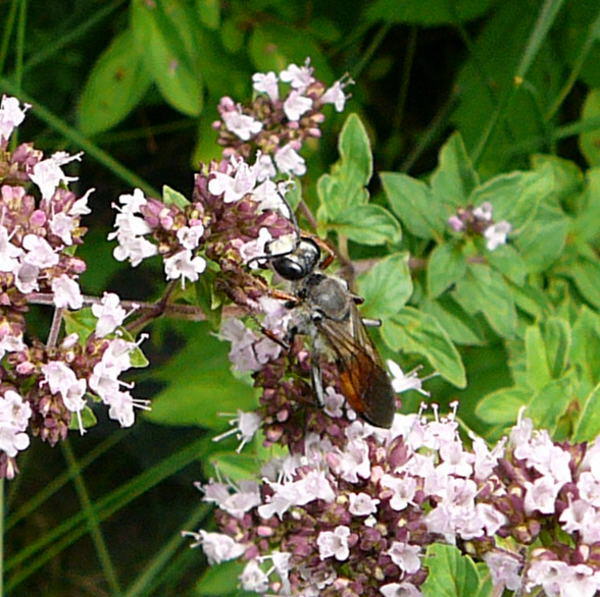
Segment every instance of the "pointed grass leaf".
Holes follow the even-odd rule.
[[[424,597],[473,597],[479,589],[480,579],[477,568],[470,557],[462,554],[458,548],[450,545],[432,544],[427,549],[426,556],[423,563],[428,568],[429,572],[426,580],[421,587],[422,592]]]
[[[465,22],[483,15],[490,8],[491,0],[453,0],[452,5],[445,0],[404,0],[400,3],[396,0],[378,0],[368,4],[366,18],[370,21],[379,21],[427,26],[454,25],[458,22]]]
[[[431,188],[438,201],[454,208],[466,205],[473,189],[479,185],[479,178],[466,151],[462,138],[459,133],[454,133],[443,146],[439,155],[439,163],[431,178]]]
[[[396,314],[402,309],[412,293],[413,288],[411,276],[408,264],[408,253],[395,253],[383,259],[358,279],[358,287],[360,295],[365,299],[365,303],[361,310],[361,314],[366,317],[384,319]]]
[[[388,346],[393,350],[401,350],[422,355],[427,359],[432,367],[443,377],[455,386],[462,388],[466,386],[466,374],[460,355],[446,332],[434,316],[411,307],[404,307],[400,313],[385,321],[381,331],[382,337]]]
[[[463,277],[466,272],[466,261],[458,245],[451,242],[438,244],[430,254],[427,266],[427,283],[428,297],[435,298],[442,294],[446,289]]]
[[[477,416],[487,423],[496,425],[500,424],[509,425],[516,421],[519,411],[523,406],[527,405],[533,395],[530,389],[522,387],[510,387],[496,390],[484,396],[478,403],[475,412]]]
[[[139,103],[150,86],[152,79],[145,67],[142,55],[136,51],[132,32],[127,29],[116,37],[98,59],[87,79],[79,101],[77,115],[79,128],[86,135],[93,135],[111,128],[123,120]]]
[[[593,441],[600,433],[600,385],[597,385],[584,400],[581,411],[577,420],[575,430],[573,434],[572,441],[576,442]]]
[[[447,215],[443,207],[434,197],[429,187],[424,182],[401,173],[383,172],[380,176],[388,201],[393,211],[400,219],[403,225],[414,235],[424,239],[441,238],[447,226]]]
[[[397,221],[389,211],[378,205],[356,205],[338,214],[331,222],[327,224],[327,228],[347,237],[357,243],[367,245],[379,245],[387,243],[398,243],[401,238],[401,230]]]

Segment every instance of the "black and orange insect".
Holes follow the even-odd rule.
[[[322,272],[333,261],[333,254],[324,241],[299,232],[295,245],[289,252],[264,256],[276,273],[291,283],[291,293],[286,296],[288,308],[295,310],[288,332],[288,340],[290,344],[296,334],[308,335],[312,346],[312,384],[318,400],[322,405],[324,394],[321,371],[319,364],[321,355],[332,355],[339,373],[340,390],[349,404],[361,417],[374,426],[385,428],[391,427],[396,407],[395,394],[381,359],[364,325],[380,325],[377,320],[363,320],[356,306],[364,301],[352,293],[343,279]],[[322,260],[322,248],[325,256]]]

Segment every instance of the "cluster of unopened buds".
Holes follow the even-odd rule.
[[[459,545],[465,552],[487,563],[498,595],[505,589],[516,591],[543,590],[545,595],[593,597],[600,588],[600,444],[553,444],[546,431],[535,431],[525,417],[491,451],[478,436],[467,443],[461,440],[454,414],[441,419],[435,410],[433,420],[419,415],[397,415],[390,430],[378,429],[356,419],[345,427],[341,441],[327,433],[306,433],[287,456],[265,463],[258,481],[233,482],[219,479],[200,486],[206,502],[216,503],[219,532],[192,533],[212,564],[238,558],[246,562],[240,577],[241,588],[259,593],[310,596],[360,595],[417,596],[428,574],[424,561],[427,545],[437,542]],[[246,432],[253,432],[250,419],[246,421]]]
[[[52,444],[64,439],[70,426],[78,427],[82,434],[89,395],[109,408],[109,417],[128,427],[134,421],[133,407],[146,408],[146,401],[135,400],[128,390],[133,386],[118,380],[119,376],[132,366],[131,355],[138,347],[115,332],[127,315],[116,294],[107,293],[91,307],[97,320],[95,328],[85,339],[72,332],[59,342],[60,315],[65,309],[80,310],[84,304],[77,277],[87,269],[85,262],[73,254],[87,230],[80,225],[81,216],[91,213],[87,205],[92,188],[80,198],[67,187],[69,183],[78,180],[63,173],[62,166],[81,158],[81,154],[70,156],[65,152],[58,152],[48,157],[27,142],[10,151],[9,144],[13,131],[24,119],[28,105],[21,106],[16,98],[3,96],[0,108],[0,359],[0,476],[12,478],[17,470],[15,456],[29,445],[31,433]],[[31,333],[26,326],[26,315],[31,303],[53,304],[57,314],[47,343],[27,337]]]
[[[505,220],[498,222],[493,222],[493,206],[490,202],[485,202],[476,207],[470,206],[458,209],[456,214],[452,216],[448,219],[448,223],[454,231],[481,236],[485,238],[487,250],[494,251],[497,247],[506,243],[508,234],[511,232],[512,228],[511,224]]]

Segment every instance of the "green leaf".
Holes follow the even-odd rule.
[[[556,317],[551,317],[542,323],[542,329],[547,355],[550,372],[553,378],[559,378],[565,371],[568,364],[568,358],[571,347],[571,328],[569,322],[563,319]]]
[[[510,290],[517,307],[527,313],[537,318],[547,315],[551,309],[551,305],[546,293],[539,289],[529,285],[518,286],[509,282]]]
[[[199,277],[195,284],[197,304],[202,308],[208,322],[213,330],[217,330],[220,326],[222,313],[221,308],[222,301],[215,293],[215,282],[217,274],[209,268]]]
[[[148,3],[143,0],[134,0],[131,5],[131,23],[138,52],[145,57],[146,69],[157,85],[165,100],[173,107],[179,111],[190,116],[197,116],[201,113],[203,100],[201,74],[196,64],[194,48],[195,40],[194,25],[195,21],[189,6],[171,0],[158,3]]]
[[[221,9],[220,4],[220,0],[195,0],[196,11],[202,24],[210,29],[218,30],[220,23],[220,16]]]
[[[579,291],[588,302],[598,310],[600,307],[600,264],[581,258],[569,265],[564,274],[572,279]]]
[[[447,217],[442,206],[434,197],[429,187],[423,182],[401,173],[383,172],[380,176],[387,198],[394,213],[399,217],[403,224],[413,235],[426,239],[441,239],[445,229]]]
[[[532,395],[532,391],[526,388],[518,387],[501,388],[486,395],[478,402],[475,412],[477,416],[487,423],[496,425],[501,424],[508,425],[516,421],[520,409],[528,403]]]
[[[535,218],[538,205],[552,194],[554,179],[549,166],[539,171],[527,172],[514,172],[500,175],[488,181],[476,189],[470,197],[469,202],[477,206],[489,201],[493,206],[493,217],[496,222],[506,220],[512,225],[512,235],[520,233],[525,225]]]
[[[524,284],[527,272],[527,265],[516,249],[510,244],[498,246],[495,250],[486,252],[486,258],[488,262],[494,269],[508,278],[512,282],[518,286],[522,286]]]
[[[84,430],[85,429],[89,429],[97,424],[97,419],[93,411],[90,407],[86,405],[81,411],[81,417]],[[80,430],[79,419],[76,413],[72,413],[68,428],[71,430]]]
[[[444,0],[403,0],[399,2],[395,0],[378,0],[368,4],[366,18],[370,21],[381,21],[393,23],[403,23],[428,26],[436,26],[445,24],[454,25],[458,22],[465,22],[481,16],[490,8],[491,0],[454,0],[451,4]]]
[[[404,307],[401,312],[384,322],[381,333],[384,340],[392,350],[402,350],[419,354],[425,356],[433,368],[452,384],[458,387],[466,387],[466,374],[460,355],[447,334],[435,317],[411,307]]]
[[[461,279],[466,274],[466,261],[459,247],[456,243],[449,242],[437,245],[430,254],[427,266],[427,283],[428,297],[435,298],[441,294],[450,286]]]
[[[196,594],[204,596],[219,596],[223,595],[229,597],[237,595],[239,582],[239,578],[246,563],[236,560],[222,563],[208,567],[195,587]]]
[[[583,188],[584,181],[584,177],[578,165],[572,161],[553,155],[541,154],[537,154],[531,157],[532,167],[537,171],[545,170],[551,173],[554,182],[552,194],[559,202],[564,201],[571,202],[573,197],[580,193]]]
[[[362,316],[373,318],[386,318],[396,314],[400,311],[412,294],[413,288],[408,262],[408,253],[394,253],[381,260],[373,268],[358,278],[358,287],[360,295],[364,297],[365,303],[361,311]]]
[[[143,63],[142,55],[135,51],[132,32],[128,28],[112,40],[111,44],[99,57],[86,82],[78,104],[78,126],[85,135],[93,135],[111,128],[123,120],[137,105],[143,97],[151,84],[152,80]]]
[[[212,466],[216,474],[221,475],[221,478],[229,479],[235,482],[260,477],[261,463],[256,456],[252,454],[240,453],[233,451],[223,451],[210,454],[209,459]],[[241,442],[235,438],[236,444]]]
[[[84,344],[90,336],[95,330],[97,319],[93,314],[91,308],[87,307],[76,311],[68,311],[66,309],[63,313],[63,318],[65,322],[65,331],[67,335],[74,333],[78,335],[80,344]]]
[[[452,293],[454,298],[470,313],[481,312],[495,331],[501,336],[508,338],[513,337],[516,331],[517,317],[514,302],[509,288],[501,275],[482,264],[469,264],[466,276],[456,284],[456,288]]]
[[[551,381],[551,377],[545,345],[540,328],[536,324],[527,328],[525,334],[526,369],[527,373],[527,383],[533,390],[538,390]]]
[[[431,187],[434,194],[441,203],[455,208],[466,205],[469,197],[474,188],[479,185],[479,178],[473,167],[464,145],[462,138],[459,133],[454,133],[443,146],[440,152],[438,165],[431,178]]]
[[[482,345],[486,342],[484,333],[481,325],[478,320],[468,314],[449,296],[434,301],[426,300],[419,307],[427,313],[433,315],[448,334],[454,343],[466,345]]]
[[[190,202],[184,195],[168,186],[169,185],[163,185],[162,192],[162,198],[164,203],[168,205],[174,205],[184,210],[190,203]]]
[[[468,556],[462,555],[458,548],[454,546],[438,544],[432,544],[427,549],[426,556],[423,563],[428,568],[429,572],[426,580],[421,587],[422,592],[424,597],[472,597],[477,592],[480,582],[478,571],[472,559]]]
[[[569,359],[572,363],[576,363],[591,384],[596,385],[600,380],[600,318],[597,313],[591,311],[588,307],[584,306],[581,310],[579,316],[573,326],[571,351],[570,352]]]
[[[226,421],[219,413],[234,412],[238,409],[249,410],[257,406],[252,388],[235,378],[229,371],[229,343],[222,342],[211,335],[207,323],[195,325],[195,333],[183,350],[175,356],[157,372],[156,378],[169,384],[152,400],[152,409],[147,416],[153,422],[172,425],[197,425],[216,430],[225,429],[227,425]]]
[[[600,129],[582,133],[579,137],[579,145],[580,149],[590,166],[596,166],[600,165]],[[582,120],[586,120],[600,117],[600,89],[590,89],[584,102],[581,117]]]
[[[535,427],[547,429],[551,432],[556,426],[560,417],[566,412],[572,399],[572,391],[573,375],[568,375],[558,380],[553,380],[538,390],[532,398],[527,407],[526,413],[533,421]]]
[[[572,225],[572,233],[574,237],[584,241],[593,242],[594,246],[598,246],[598,238],[600,234],[600,230],[598,224],[600,220],[600,167],[596,167],[586,171],[586,184],[584,192],[579,196],[578,211],[576,218]]]
[[[366,204],[368,200],[368,193],[365,187],[372,175],[372,158],[370,144],[366,130],[359,117],[355,114],[350,114],[344,125],[338,141],[338,148],[341,159],[331,168],[331,174],[325,174],[319,179],[317,188],[322,207],[321,214],[326,220],[334,220],[349,209]]]
[[[357,205],[338,214],[332,222],[326,225],[327,229],[333,230],[357,243],[367,245],[376,245],[399,242],[401,237],[401,231],[397,221],[388,210],[378,205]]]
[[[582,409],[576,424],[575,430],[571,441],[576,442],[593,441],[600,433],[600,385],[597,385],[584,401]]]
[[[569,220],[559,208],[548,205],[540,204],[535,219],[531,220],[521,233],[514,237],[513,241],[518,251],[526,262],[529,273],[544,271],[557,260],[564,250],[569,224]]]
[[[357,114],[353,113],[348,115],[339,137],[338,146],[341,162],[336,176],[346,183],[347,187],[352,188],[366,185],[372,176],[373,166],[373,160],[369,138],[365,127]]]

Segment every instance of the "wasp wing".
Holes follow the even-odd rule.
[[[356,306],[352,303],[349,321],[340,322],[332,319],[324,318],[317,324],[322,335],[334,353],[340,377],[341,390],[352,408],[368,422],[375,426],[386,428],[391,427],[396,407],[395,394],[380,357],[363,323]]]

